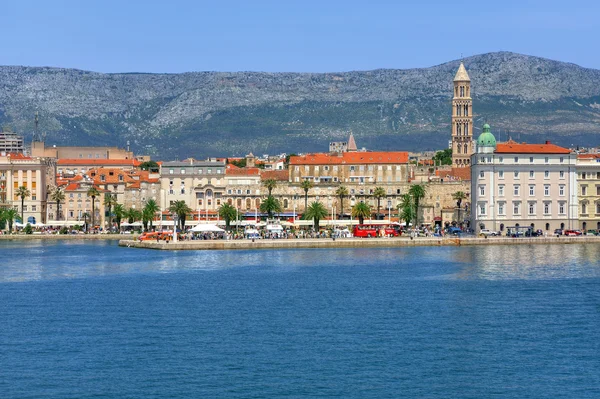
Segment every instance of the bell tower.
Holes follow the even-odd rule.
[[[472,100],[470,90],[470,79],[462,61],[453,81],[454,85],[454,90],[452,104],[452,167],[463,167],[470,166],[470,157],[473,152],[473,123]]]

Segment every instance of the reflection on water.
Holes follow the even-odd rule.
[[[507,280],[514,279],[562,279],[596,277],[600,276],[599,257],[599,246],[594,244],[552,245],[536,245],[453,247],[375,248],[335,249],[196,251],[160,251],[120,248],[115,241],[39,241],[27,242],[9,241],[0,241],[0,250],[4,256],[0,269],[0,282],[18,282],[63,279],[75,279],[116,275],[186,272],[207,272],[239,268],[248,268],[257,273],[291,273],[304,270],[308,267],[338,267],[341,273],[347,267],[367,267],[394,274],[396,278],[413,279]]]

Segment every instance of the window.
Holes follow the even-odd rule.
[[[518,157],[514,157],[514,162],[517,163],[518,163],[519,158]]]
[[[198,169],[198,174],[203,174],[203,169]]]
[[[529,215],[534,215],[535,213],[535,203],[531,202],[529,204],[528,211]]]
[[[560,158],[559,162],[562,163],[564,162],[564,157],[560,157]]]
[[[172,188],[170,189],[169,190],[169,194],[172,194],[170,195],[174,194],[174,190]]]
[[[32,212],[36,212],[37,210],[37,206],[36,205],[32,205]]]
[[[484,178],[484,171],[480,171],[479,177],[482,178]]]
[[[501,156],[498,158],[499,162],[499,163],[503,163],[503,157]]]
[[[121,181],[122,183],[123,179],[123,175],[119,175],[119,181]]]
[[[500,215],[504,215],[505,213],[505,209],[504,204],[503,202],[499,202],[498,205],[498,214]]]
[[[529,188],[529,196],[535,196],[535,185],[530,185]]]
[[[586,179],[586,172],[582,172],[581,175],[581,179]]]
[[[596,186],[596,195],[599,195],[600,197],[600,186]]]
[[[550,213],[550,203],[546,202],[545,204],[544,202],[544,214],[547,215]]]
[[[531,179],[535,178],[535,173],[534,171],[530,171],[529,174],[529,178]]]
[[[350,171],[355,171],[355,166],[350,166]]]
[[[596,214],[600,214],[600,202],[599,202],[597,203],[596,204]]]
[[[564,214],[565,212],[565,205],[564,207],[565,203],[564,202],[560,202],[559,205],[559,214]]]
[[[324,166],[323,169],[324,171],[328,171],[329,170],[329,166]]]
[[[549,179],[549,171],[546,170],[544,173],[544,177],[545,179]]]
[[[181,194],[185,194],[185,188],[183,187],[182,186],[180,190]]]
[[[582,185],[581,188],[581,193],[583,196],[587,195],[587,185]]]
[[[485,196],[485,187],[484,185],[480,185],[479,187],[480,191],[479,189],[480,193],[479,192],[480,196]]]
[[[565,194],[565,190],[564,192],[565,186],[563,185],[559,185],[559,196],[564,196]]]
[[[514,185],[514,194],[515,196],[519,196],[520,194],[520,185]]]
[[[105,180],[105,175],[101,175],[100,178],[100,179],[103,183]]]
[[[479,208],[481,209],[479,209],[480,211],[480,215],[485,215],[486,213],[486,209],[485,204],[481,204]]]
[[[515,179],[519,179],[519,171],[514,171],[514,177]]]
[[[587,205],[586,203],[582,203],[581,213],[583,214],[587,214]]]
[[[504,185],[499,185],[498,188],[498,195],[500,196],[504,196]]]
[[[210,168],[207,169],[207,174],[211,174],[212,173],[212,169]]]
[[[186,169],[181,169],[180,172],[181,174],[185,174],[186,173]]]
[[[499,174],[499,179],[504,179],[504,172],[505,171],[501,170],[497,173]]]
[[[559,177],[560,179],[564,179],[564,171],[560,171],[559,173]]]
[[[530,159],[530,163],[533,163],[534,162],[534,158],[532,157],[530,157],[529,161]]]
[[[173,169],[169,169],[169,174],[173,174],[174,172],[174,170]]]
[[[549,157],[545,157],[545,162],[546,164],[549,163]]]
[[[544,185],[544,196],[549,196],[550,194],[550,185]]]
[[[514,202],[513,205],[513,214],[515,215],[519,215],[520,213],[520,203],[518,202]]]

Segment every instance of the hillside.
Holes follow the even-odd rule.
[[[179,74],[105,74],[69,69],[8,66],[0,67],[0,124],[8,124],[16,131],[31,137],[35,110],[40,113],[40,130],[47,132],[48,144],[91,145],[124,145],[130,139],[134,151],[164,158],[194,156],[199,158],[210,155],[242,155],[250,151],[261,153],[326,150],[329,141],[346,138],[350,129],[354,132],[358,145],[374,149],[394,149],[421,150],[445,147],[450,136],[450,104],[453,77],[460,61],[452,61],[432,68],[325,73],[198,72]],[[600,131],[600,71],[551,60],[505,52],[473,56],[464,60],[472,81],[476,127],[488,121],[500,140],[505,139],[507,132],[523,141],[550,139],[564,145],[575,144],[597,145]]]

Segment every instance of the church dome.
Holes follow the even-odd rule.
[[[477,141],[478,148],[479,147],[496,147],[496,140],[494,136],[491,132],[491,128],[488,124],[484,124],[483,128],[483,132],[480,135]]]

